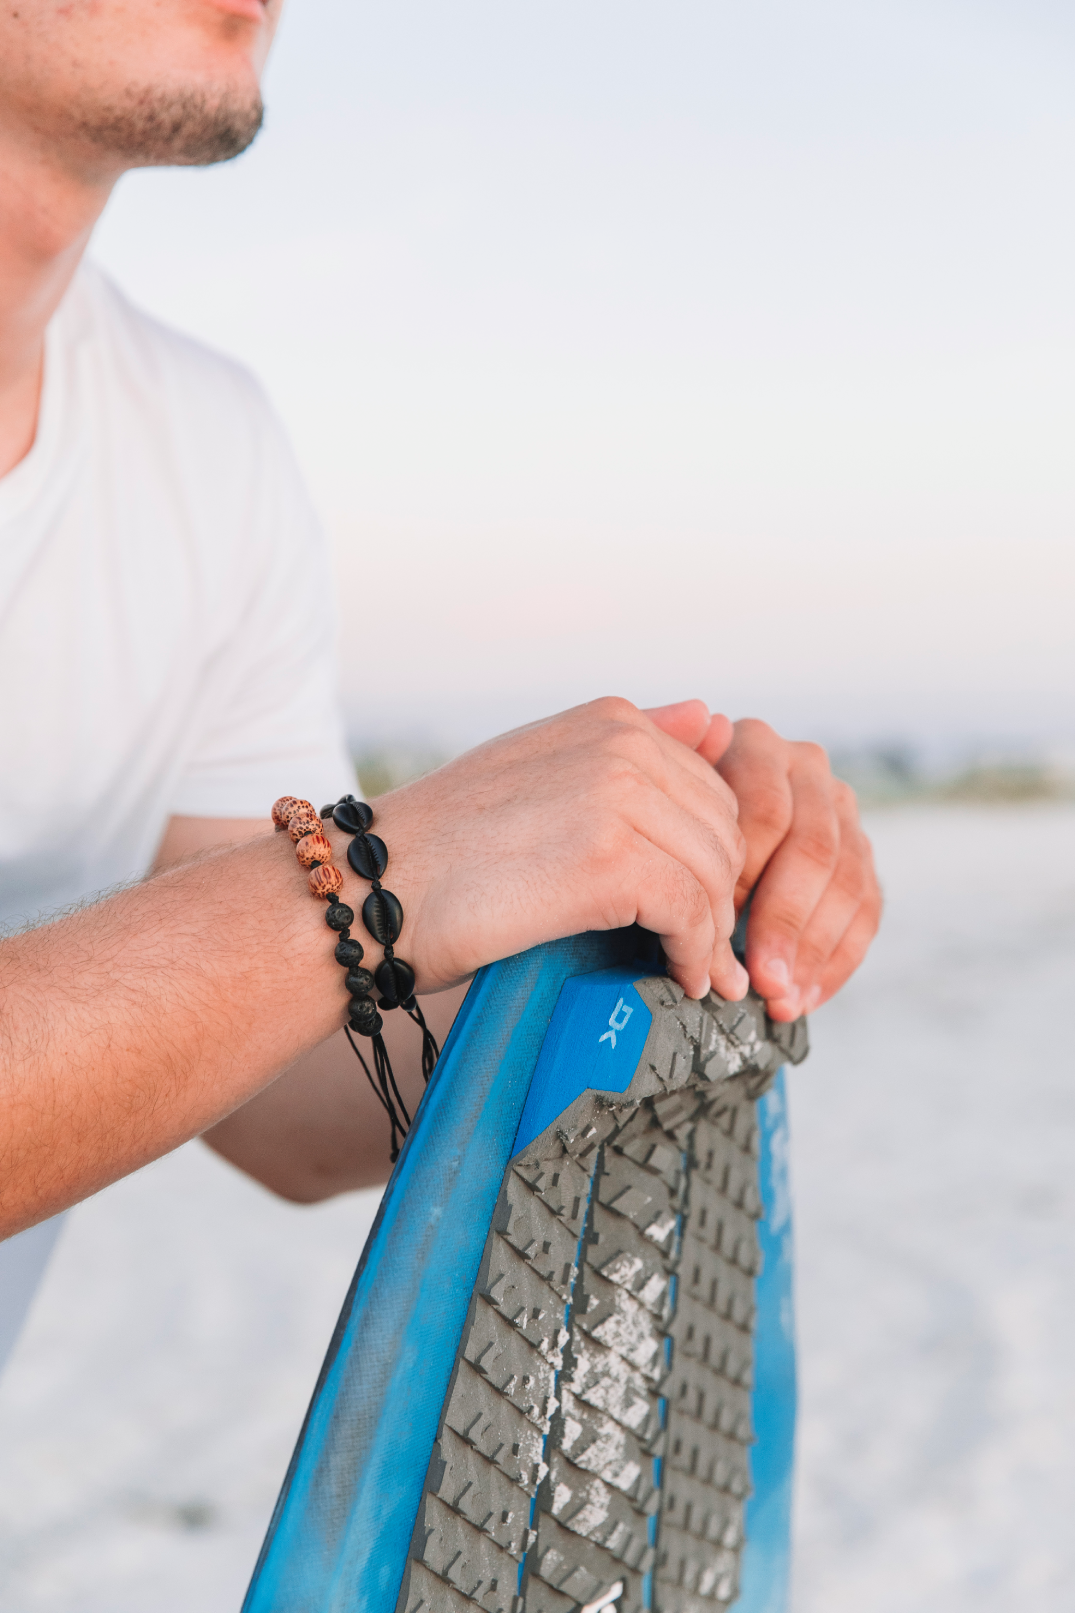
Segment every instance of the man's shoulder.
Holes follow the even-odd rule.
[[[72,329],[91,337],[105,362],[115,373],[118,384],[153,415],[161,411],[171,416],[174,428],[176,414],[195,432],[216,438],[221,431],[234,443],[236,436],[280,436],[279,426],[259,381],[242,364],[170,326],[136,306],[104,271],[92,263],[84,263],[71,290],[69,317]]]

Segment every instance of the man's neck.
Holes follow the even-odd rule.
[[[42,376],[45,329],[71,279],[114,182],[113,176],[89,178],[66,172],[29,145],[0,128],[0,476],[6,475],[31,449],[36,431]]]

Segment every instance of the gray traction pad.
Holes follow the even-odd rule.
[[[807,1051],[805,1024],[774,1026],[754,993],[743,1003],[693,1002],[665,977],[637,985],[654,1018],[635,1077],[624,1095],[587,1091],[509,1165],[489,1232],[430,1464],[396,1613],[575,1613],[622,1585],[614,1607],[623,1612],[720,1613],[736,1599],[749,1478],[755,1280],[760,1271],[757,1101],[783,1062],[799,1063]]]

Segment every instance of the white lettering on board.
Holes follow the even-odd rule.
[[[625,1005],[621,996],[608,1022],[609,1028],[599,1039],[599,1044],[609,1039],[613,1051],[616,1046],[616,1035],[625,1029],[630,1018],[634,1011],[633,1007]]]

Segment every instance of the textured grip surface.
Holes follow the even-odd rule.
[[[760,1003],[690,1002],[669,980],[652,978],[637,986],[654,1019],[635,1075],[625,1093],[586,1092],[511,1161],[505,1174],[444,1406],[397,1608],[398,1613],[456,1613],[479,1606],[491,1613],[575,1613],[613,1594],[620,1613],[715,1613],[736,1599],[749,1491],[756,1278],[760,1271],[757,1101],[786,1057],[796,1062],[806,1053],[801,1029],[769,1025]]]

